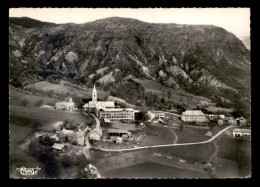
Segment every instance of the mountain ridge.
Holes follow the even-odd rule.
[[[220,99],[224,98],[232,103],[249,107],[250,102],[250,53],[241,41],[233,34],[228,32],[222,28],[210,25],[189,25],[148,23],[133,19],[113,17],[80,24],[54,24],[23,19],[13,21],[10,17],[10,38],[9,43],[10,73],[10,83],[15,86],[23,87],[24,85],[43,80],[53,81],[66,80],[81,84],[86,84],[91,87],[95,82],[103,82],[99,86],[103,87],[110,91],[117,88],[116,84],[121,85],[124,77],[132,75],[140,79],[150,79],[173,89],[180,89],[192,94],[206,97],[223,105],[229,105]],[[95,71],[106,68],[102,74]],[[17,77],[22,73],[26,74],[21,78]],[[241,102],[241,97],[246,100]]]

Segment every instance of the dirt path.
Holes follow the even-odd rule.
[[[173,129],[169,129],[173,132],[175,138],[173,142],[173,144],[176,144],[178,141],[178,136],[174,130]]]
[[[213,143],[215,147],[215,151],[210,158],[208,162],[212,162],[212,161],[215,157],[218,151],[218,145],[217,147],[216,142],[213,142]]]

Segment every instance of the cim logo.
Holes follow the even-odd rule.
[[[37,175],[39,170],[41,170],[41,168],[38,168],[38,166],[35,168],[26,168],[23,166],[20,168],[16,168],[17,171],[20,171],[20,174],[26,176],[33,175]]]

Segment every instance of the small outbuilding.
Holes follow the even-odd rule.
[[[115,142],[116,143],[122,143],[123,142],[123,138],[119,137],[116,137]]]
[[[209,130],[206,134],[207,137],[212,137],[212,132],[210,131]]]
[[[145,128],[145,124],[144,123],[140,123],[140,126],[141,128]]]
[[[56,150],[60,152],[65,152],[67,148],[67,146],[63,144],[55,143],[54,144],[52,147],[52,149]]]
[[[221,119],[218,120],[218,125],[221,126],[224,124],[224,121]]]

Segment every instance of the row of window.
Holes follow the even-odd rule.
[[[245,136],[248,137],[246,136],[250,137],[252,135],[248,134],[235,134],[235,137],[240,137]]]

